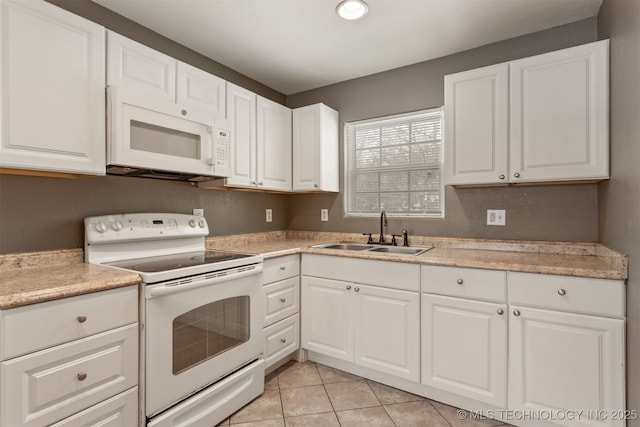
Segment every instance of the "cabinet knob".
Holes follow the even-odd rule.
[[[354,290],[355,292],[359,292],[360,288],[358,287],[357,286]]]
[[[319,184],[314,184],[314,188],[319,188]]]
[[[283,343],[286,343],[286,338],[281,338],[281,340],[279,340]]]
[[[520,316],[521,314],[519,310],[514,310],[513,313],[515,316]]]
[[[77,376],[77,380],[79,381],[83,381],[87,378],[87,374],[85,373],[78,373]]]
[[[182,115],[185,116],[187,115],[187,111],[186,109],[182,109],[181,112]]]
[[[504,180],[506,178],[504,174],[501,174],[499,177],[500,180]]]
[[[352,286],[351,288],[351,285],[347,285],[346,288],[347,290],[351,290]]]
[[[282,298],[279,300],[283,303],[287,302],[286,301],[286,298]]]
[[[83,323],[86,322],[87,318],[86,316],[77,316],[77,318],[76,318],[79,323]]]
[[[459,285],[462,285],[464,283],[463,279],[457,279],[456,283]]]
[[[514,172],[514,177],[517,178],[521,177],[520,176],[520,173],[516,172],[515,174]]]
[[[566,291],[563,289],[559,289],[558,291],[558,295],[562,296],[566,295]]]
[[[286,270],[286,266],[282,266],[281,265],[280,270],[285,271]]]
[[[500,309],[497,310],[497,314],[499,315],[503,315],[504,314],[504,310],[500,308]]]
[[[263,182],[264,181],[260,181],[259,180],[258,185],[264,185]]]

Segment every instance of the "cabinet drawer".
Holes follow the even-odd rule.
[[[300,275],[299,255],[295,255],[291,255],[269,259],[265,260],[263,266],[263,284],[266,284],[292,277]]]
[[[420,286],[420,265],[401,262],[371,260],[337,256],[330,256],[310,254],[304,254],[302,258],[302,274],[309,276],[384,287],[401,290],[419,292]]]
[[[268,327],[264,328],[265,342],[265,368],[268,368],[283,357],[293,352],[299,348],[299,313],[287,318]]]
[[[88,409],[63,420],[50,427],[74,427],[97,426],[122,427],[128,427],[138,425],[138,386],[93,406]]]
[[[138,317],[138,306],[137,287],[132,286],[36,304],[12,309],[0,312],[2,318],[0,336],[0,357],[4,360],[43,349],[136,322]]]
[[[138,378],[138,323],[131,325],[6,361],[0,365],[1,388],[0,407],[0,426],[39,426],[53,423],[135,386]]]
[[[465,268],[430,266],[422,266],[421,275],[421,284],[423,292],[481,300],[500,302],[506,301],[506,272],[500,271]]]
[[[536,274],[511,272],[508,275],[508,291],[510,304],[538,307],[570,312],[613,317],[624,317],[625,311],[625,288],[624,281]]]
[[[299,312],[299,277],[297,276],[264,286],[265,298],[265,319],[264,326],[268,326],[293,314]]]

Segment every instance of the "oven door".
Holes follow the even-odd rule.
[[[226,276],[207,279],[205,275],[188,278],[191,282],[187,284],[169,285],[175,281],[145,287],[145,323],[143,332],[145,349],[146,415],[152,416],[259,357],[263,351],[263,339],[262,324],[264,316],[264,296],[260,280],[262,267],[259,263],[253,271],[243,271],[242,267],[228,271]]]
[[[108,165],[208,176],[227,176],[229,171],[228,156],[229,132],[225,129],[226,121],[206,110],[192,107],[185,107],[169,101],[149,101],[145,95],[132,90],[125,91],[110,87],[108,91],[108,140],[107,161]]]

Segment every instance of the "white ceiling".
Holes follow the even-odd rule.
[[[360,21],[345,21],[336,15],[335,8],[339,0],[92,0],[97,3],[287,95],[447,55],[502,40],[598,15],[602,0],[367,0],[370,12]]]

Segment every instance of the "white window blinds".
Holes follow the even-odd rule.
[[[377,119],[349,123],[345,124],[345,204],[347,216],[364,216],[378,214],[383,210],[392,215],[401,216],[422,216],[443,217],[443,192],[442,175],[443,151],[442,147],[443,113],[441,108]]]

